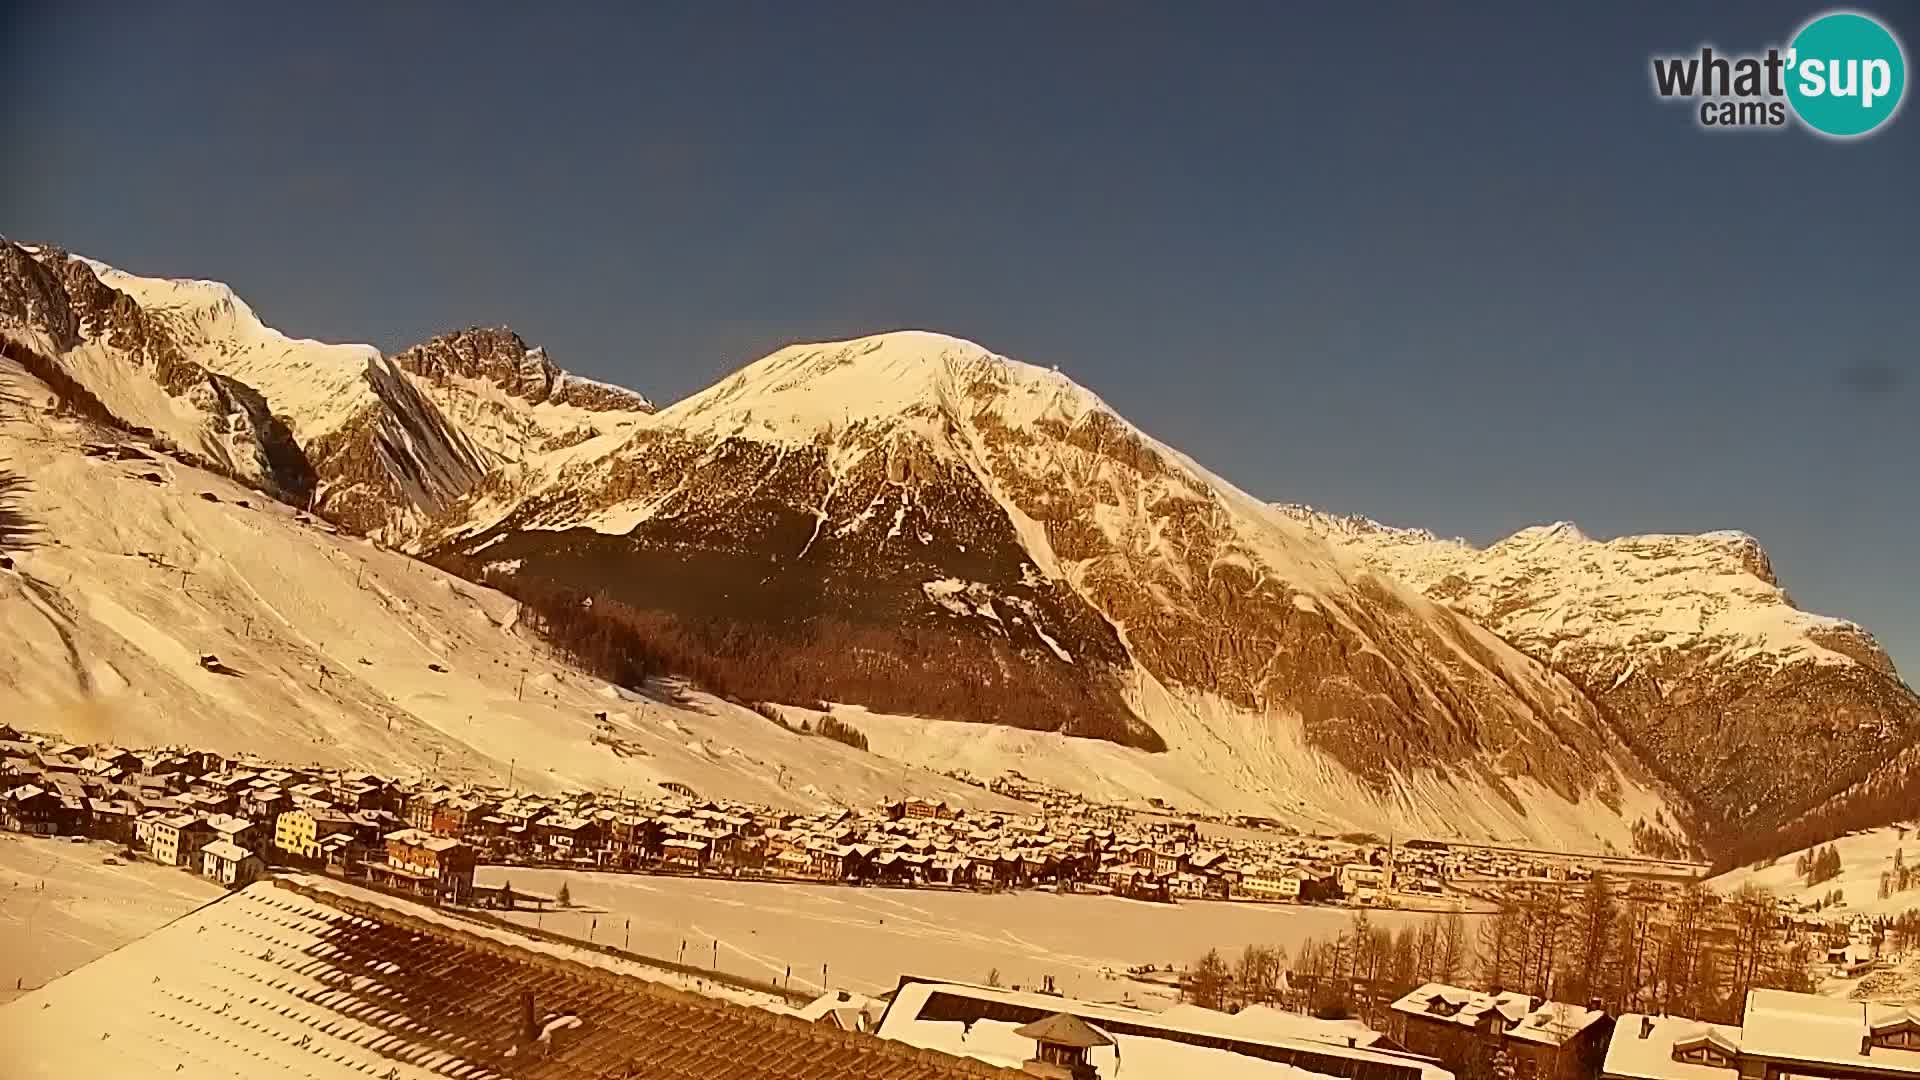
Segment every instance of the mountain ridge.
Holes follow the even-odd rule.
[[[1885,786],[1875,772],[1893,767],[1900,748],[1920,744],[1920,699],[1901,679],[1891,658],[1859,624],[1795,608],[1759,541],[1740,530],[1591,539],[1568,522],[1525,528],[1485,548],[1290,505],[1277,510],[1350,546],[1357,554],[1488,626],[1543,663],[1565,672],[1618,723],[1639,752],[1690,794],[1715,832],[1731,840],[1747,829],[1787,825],[1850,788]]]
[[[444,537],[453,554],[575,583],[656,578],[619,565],[692,565],[716,552],[741,561],[726,582],[745,574],[745,559],[784,565],[783,577],[816,582],[814,603],[837,616],[866,606],[902,623],[945,609],[960,619],[969,608],[1011,640],[994,609],[1034,603],[1034,582],[1056,591],[1027,658],[1040,668],[1098,656],[1124,679],[1151,678],[1172,707],[1142,715],[1137,691],[1128,707],[1173,747],[1239,739],[1261,724],[1292,732],[1302,758],[1353,773],[1383,797],[1406,768],[1494,789],[1524,772],[1569,801],[1616,798],[1621,773],[1575,765],[1582,757],[1612,761],[1617,753],[1578,694],[1472,624],[1366,570],[1264,511],[1264,504],[1121,420],[1097,396],[1058,374],[944,335],[908,332],[786,348],[655,414],[620,445],[579,456],[566,451],[517,478],[515,490],[482,492],[486,510]],[[680,603],[709,609],[732,599],[713,590]],[[591,546],[598,561],[586,572],[570,564]],[[829,566],[836,558],[860,568],[856,575]],[[614,590],[625,604],[649,598]],[[1061,619],[1086,632],[1064,634]]]

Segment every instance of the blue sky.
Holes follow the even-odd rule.
[[[506,5],[122,6],[53,5],[0,22],[10,92],[1,112],[0,233],[57,243],[137,272],[225,279],[284,331],[395,348],[458,325],[509,323],[569,367],[671,401],[779,344],[904,327],[940,329],[1072,374],[1141,426],[1256,493],[1487,541],[1530,523],[1570,518],[1591,534],[1741,528],[1758,535],[1799,603],[1864,622],[1912,673],[1920,670],[1920,269],[1920,112],[1859,143],[1826,142],[1798,132],[1709,135],[1649,92],[1648,54],[1777,45],[1819,8],[1781,4],[1381,5],[990,3],[967,5],[696,3],[531,11]],[[1882,4],[1912,54],[1920,51],[1920,17]]]

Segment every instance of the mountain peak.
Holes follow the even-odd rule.
[[[780,349],[667,410],[683,425],[718,433],[737,434],[774,442],[807,443],[822,435],[864,425],[919,428],[929,437],[943,437],[957,416],[974,416],[987,401],[1008,423],[1027,422],[1052,414],[1069,421],[1104,404],[1059,372],[1012,360],[964,338],[908,329],[834,342],[797,344]]]
[[[438,385],[465,380],[489,385],[522,402],[573,406],[593,412],[652,412],[652,405],[644,396],[625,389],[572,375],[555,365],[542,347],[531,346],[508,326],[473,327],[443,333],[394,355],[393,361],[406,371]]]

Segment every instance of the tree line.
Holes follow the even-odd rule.
[[[1390,1003],[1426,982],[1450,983],[1598,1007],[1610,1012],[1670,1013],[1719,1022],[1737,1022],[1748,991],[1761,986],[1808,992],[1818,943],[1785,916],[1771,892],[1751,885],[1723,898],[1697,880],[1666,896],[1642,885],[1623,889],[1603,873],[1580,885],[1542,881],[1509,893],[1497,911],[1478,918],[1470,938],[1464,918],[1456,912],[1393,930],[1375,924],[1364,910],[1355,913],[1347,929],[1331,939],[1304,942],[1286,980],[1289,1007],[1327,1018],[1355,1017],[1377,1028],[1387,1022]],[[1263,960],[1250,949],[1235,965],[1214,950],[1197,962],[1182,988],[1187,999],[1208,1007],[1230,1009],[1263,1001]]]
[[[1328,940],[1307,939],[1289,968],[1287,951],[1281,946],[1249,945],[1231,962],[1216,949],[1201,957],[1183,982],[1183,997],[1204,1007],[1232,1011],[1251,1005],[1271,1005],[1333,1019],[1356,1016],[1371,1023],[1383,999],[1387,1003],[1425,982],[1451,982],[1468,977],[1473,947],[1466,920],[1459,912],[1437,915],[1395,931],[1373,923],[1370,915],[1361,909],[1345,931]]]
[[[1724,898],[1696,880],[1665,896],[1646,886],[1619,889],[1607,875],[1596,875],[1577,890],[1542,882],[1508,898],[1480,927],[1478,946],[1482,981],[1488,985],[1579,1004],[1594,1003],[1610,1012],[1670,1013],[1719,1022],[1737,1022],[1749,990],[1760,987],[1809,991],[1814,942],[1784,914],[1772,892],[1749,884]]]
[[[864,625],[826,615],[786,632],[753,622],[719,616],[704,618],[628,604],[600,590],[593,591],[488,567],[476,558],[447,553],[436,560],[443,569],[499,590],[523,604],[523,623],[562,657],[586,671],[620,685],[637,689],[648,680],[673,675],[736,703],[853,701],[879,712],[1001,724],[1141,745],[1142,739],[1128,728],[1130,717],[1114,691],[1096,684],[1102,675],[1064,665],[1032,664],[993,651],[1008,648],[998,637],[976,641],[915,624]],[[820,734],[864,750],[865,735],[836,718],[820,721]]]

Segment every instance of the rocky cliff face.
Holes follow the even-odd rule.
[[[1601,543],[1566,523],[1527,529],[1484,550],[1416,531],[1284,506],[1278,512],[1485,625],[1537,660],[1567,675],[1593,699],[1641,755],[1697,804],[1710,831],[1725,839],[1795,820],[1840,791],[1865,785],[1902,749],[1920,739],[1920,699],[1902,683],[1889,657],[1866,631],[1853,623],[1797,610],[1755,538],[1739,532],[1624,537]]]
[[[13,337],[16,346],[84,385],[123,423],[153,432],[184,453],[293,502],[310,498],[317,480],[312,466],[285,422],[254,387],[207,368],[189,356],[166,323],[152,315],[128,295],[102,282],[90,264],[50,247],[26,248],[0,238],[0,333]]]
[[[644,397],[631,391],[571,375],[553,364],[544,349],[532,347],[508,328],[471,328],[444,334],[396,354],[392,359],[489,459],[489,465],[518,462],[531,455],[575,445],[597,435],[626,430],[654,409]]]
[[[493,474],[444,540],[442,556],[477,560],[524,576],[596,584],[628,602],[694,618],[717,611],[805,643],[823,627],[856,637],[871,666],[902,665],[928,648],[1008,701],[1071,690],[1077,708],[1014,716],[965,706],[964,718],[1030,725],[1173,751],[1262,731],[1389,802],[1396,787],[1441,778],[1526,814],[1520,781],[1602,818],[1620,815],[1624,784],[1645,802],[1644,775],[1578,689],[1465,618],[1367,568],[1141,433],[1069,380],[937,334],[899,334],[783,350],[657,415],[608,454],[567,456]],[[836,694],[831,671],[818,693]]]

